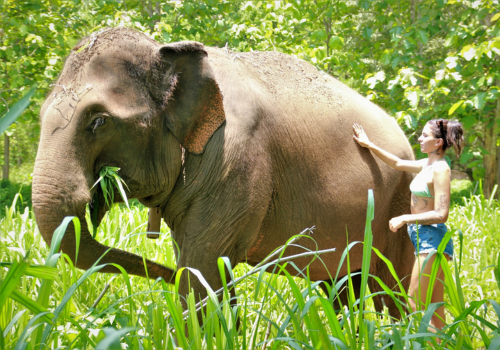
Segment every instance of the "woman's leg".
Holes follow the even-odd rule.
[[[430,278],[429,278],[436,255],[433,255],[429,260],[423,270],[422,269],[423,264],[428,254],[421,254],[416,257],[411,278],[409,291],[408,293],[410,297],[409,303],[412,310],[414,311],[423,309],[425,305],[428,287],[429,287]],[[431,303],[442,302],[444,298],[443,272],[441,267],[439,267],[437,277],[434,286],[431,299]],[[444,308],[442,305],[434,314],[431,319],[431,325],[437,329],[442,329],[445,324],[443,320],[445,320]],[[419,301],[421,307],[416,307]]]
[[[417,304],[422,304],[422,295],[425,298],[427,288],[425,288],[425,292],[422,288],[425,286],[423,284],[424,280],[420,279],[420,275],[422,268],[423,262],[427,256],[427,254],[420,254],[422,255],[417,255],[415,261],[412,272],[408,294],[410,298],[409,301],[409,305],[412,311],[420,310],[420,307],[417,308]]]
[[[444,278],[444,274],[441,265],[438,270],[437,276],[435,281],[431,300],[431,303],[444,302],[444,284],[443,286]],[[433,315],[431,321],[432,326],[439,330],[443,329],[445,325],[445,310],[444,306],[440,306]]]

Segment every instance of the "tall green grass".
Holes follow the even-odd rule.
[[[283,258],[286,245],[260,265],[253,267],[243,264],[233,267],[227,259],[220,258],[218,267],[223,278],[229,270],[230,281],[236,291],[236,306],[231,305],[229,287],[213,292],[207,284],[209,298],[201,305],[191,293],[186,300],[187,310],[184,310],[175,285],[129,276],[125,273],[113,275],[94,273],[100,269],[99,264],[87,272],[76,269],[66,255],[57,253],[56,241],[49,250],[38,233],[33,215],[28,209],[21,213],[12,206],[0,222],[0,349],[50,349],[57,348],[80,349],[174,349],[180,347],[184,349],[400,349],[440,348],[463,349],[494,349],[500,346],[499,320],[500,316],[500,260],[499,202],[479,195],[466,200],[465,205],[452,208],[448,224],[455,243],[456,258],[454,263],[448,263],[439,252],[437,261],[441,263],[446,275],[445,305],[447,326],[442,332],[434,333],[428,328],[431,314],[439,305],[430,304],[425,312],[412,312],[400,303],[403,319],[392,319],[386,310],[378,314],[373,307],[373,295],[366,287],[366,281],[377,277],[368,274],[368,269],[362,269],[363,290],[358,300],[352,295],[337,315],[333,308],[333,299],[342,286],[350,283],[351,275],[333,283],[329,297],[320,289],[317,282],[294,277],[284,267],[294,267],[293,260]],[[169,229],[163,225],[159,240],[146,239],[147,210],[139,206],[114,206],[103,220],[97,233],[97,239],[105,244],[127,250],[172,267],[176,264]],[[371,245],[371,223],[373,205],[368,202],[365,241],[349,245],[363,244],[364,266],[368,266],[372,251],[379,254]],[[408,298],[404,289],[384,287],[388,297]],[[186,269],[181,273],[190,273],[190,278],[204,278],[195,270]],[[339,252],[345,264],[350,263],[347,249]],[[59,229],[61,234],[72,218],[68,218]],[[282,275],[264,273],[271,267]],[[317,259],[321,259],[321,252],[311,252]],[[301,239],[312,239],[304,232]],[[307,278],[307,270],[300,272]]]

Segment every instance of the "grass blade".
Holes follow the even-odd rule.
[[[43,322],[52,323],[52,314],[44,307],[35,301],[21,293],[17,291],[13,291],[10,296],[11,299],[17,302],[22,305],[28,309],[34,314],[44,314],[43,318]]]
[[[23,276],[28,266],[25,256],[20,262],[14,262],[8,272],[7,275],[3,281],[0,280],[0,311],[3,306],[18,284]]]
[[[57,277],[58,273],[58,272],[57,268],[54,268],[41,265],[29,265],[26,269],[23,275],[40,278],[53,279]],[[0,262],[0,267],[11,267],[13,263],[9,262]]]
[[[96,349],[106,349],[121,350],[122,348],[119,342],[119,340],[123,337],[128,333],[136,329],[132,327],[128,327],[117,330],[113,328],[108,327],[103,329],[103,331],[106,335],[104,339],[103,339],[96,345]]]
[[[368,192],[368,198],[366,219],[363,249],[363,253],[361,275],[361,280],[360,301],[358,319],[359,335],[359,339],[363,339],[365,330],[364,313],[364,303],[368,280],[372,250],[373,237],[372,233],[371,224],[374,217],[374,203],[373,190],[369,189]],[[364,342],[359,342],[359,348],[360,350]]]

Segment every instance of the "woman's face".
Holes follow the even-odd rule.
[[[422,153],[426,153],[428,154],[440,148],[440,139],[435,138],[435,136],[429,124],[430,123],[427,123],[424,128],[421,135],[418,139],[421,149]]]

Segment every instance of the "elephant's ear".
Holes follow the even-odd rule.
[[[215,79],[214,73],[209,63],[208,56],[202,44],[195,42],[180,42],[159,47],[157,65],[160,78],[155,79],[160,85],[159,90],[153,93],[161,102],[166,125],[185,149],[192,153],[199,154],[203,153],[206,145],[212,135],[224,122],[225,116],[220,89]]]

